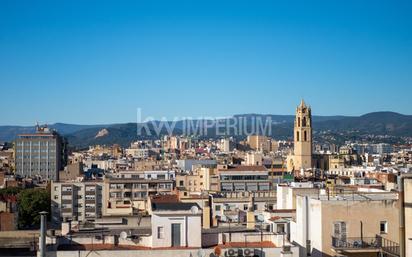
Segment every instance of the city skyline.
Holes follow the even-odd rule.
[[[96,2],[30,3],[24,5],[14,2],[2,2],[0,10],[0,81],[2,92],[2,105],[12,107],[1,113],[0,125],[32,125],[37,121],[50,123],[97,124],[135,122],[136,108],[143,108],[146,114],[155,118],[192,117],[204,116],[219,117],[248,113],[293,115],[296,102],[303,98],[314,108],[314,115],[341,115],[356,116],[375,111],[391,111],[411,115],[409,97],[412,92],[412,47],[411,20],[408,15],[412,9],[411,3],[370,2],[345,1],[344,3],[325,1],[306,3],[298,1],[296,5],[276,2],[259,2],[252,6],[242,1],[196,3],[188,2],[129,2],[123,5]]]
[[[412,257],[412,89],[412,1],[304,0],[287,1],[273,0],[191,0],[59,1],[49,0],[27,1],[3,0],[0,4],[0,237],[0,256],[64,257],[69,256],[104,257],[154,256],[159,257]]]

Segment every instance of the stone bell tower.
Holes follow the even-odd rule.
[[[312,167],[312,123],[311,108],[307,106],[302,98],[300,105],[296,108],[296,115],[294,123],[294,156],[293,160],[294,170],[297,171],[308,169]]]

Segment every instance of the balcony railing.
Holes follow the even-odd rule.
[[[332,247],[340,249],[363,249],[367,248],[372,249],[380,249],[380,245],[376,237],[362,237],[364,238],[358,237],[350,237],[343,239],[336,237],[332,237]]]
[[[388,253],[392,255],[393,256],[400,256],[400,248],[399,244],[390,240],[384,238],[378,235],[377,234],[377,239],[379,240],[381,244],[381,248],[384,253]]]
[[[374,236],[376,237],[350,237],[342,239],[342,238],[332,236],[332,247],[338,250],[374,250],[381,251],[389,254],[393,256],[399,256],[400,252],[399,244],[384,238],[379,235]]]

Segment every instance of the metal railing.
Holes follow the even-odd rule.
[[[400,256],[400,248],[399,244],[390,240],[386,239],[379,235],[374,236],[376,237],[355,237],[341,238],[332,236],[332,247],[336,249],[356,250],[357,249],[361,250],[362,249],[375,249],[390,255],[393,256]]]
[[[332,236],[332,247],[336,248],[345,249],[366,249],[364,248],[373,249],[380,249],[380,243],[377,238],[378,237],[362,237],[364,238],[358,237],[352,237],[344,238],[344,239]]]
[[[380,241],[381,248],[383,252],[394,256],[400,256],[400,248],[399,244],[390,240],[384,238],[378,235],[376,236],[378,240],[379,241]]]

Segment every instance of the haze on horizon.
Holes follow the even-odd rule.
[[[51,123],[60,122],[78,124],[100,124],[130,122],[136,121],[136,108],[142,108],[143,114],[157,119],[179,117],[223,117],[247,113],[292,115],[301,98],[311,105],[314,115],[339,115],[356,116],[375,111],[391,111],[412,115],[410,99],[412,92],[412,4],[408,1],[302,1],[254,1],[252,6],[249,1],[129,1],[118,4],[99,1],[38,1],[34,2],[2,1],[0,5],[0,88],[2,105],[0,125],[33,125],[35,121]]]

